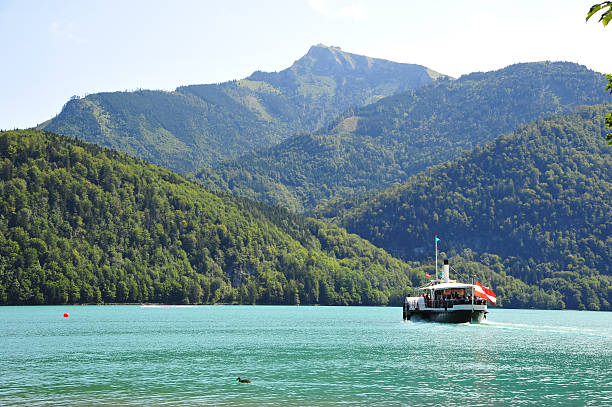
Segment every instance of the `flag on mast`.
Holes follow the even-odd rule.
[[[435,241],[438,242],[441,240],[436,236],[435,237]]]
[[[474,291],[474,295],[480,298],[491,301],[495,306],[496,304],[496,297],[495,293],[491,290],[483,286],[477,281],[475,283]]]

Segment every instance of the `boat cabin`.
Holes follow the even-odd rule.
[[[446,282],[442,282],[435,280],[428,285],[418,289],[424,292],[420,295],[424,300],[423,305],[428,308],[450,308],[456,305],[469,305],[474,304],[478,305],[485,304],[486,301],[474,296],[474,285],[470,284],[459,283],[453,280]]]

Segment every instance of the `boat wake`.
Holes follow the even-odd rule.
[[[566,334],[573,335],[585,335],[609,338],[612,338],[612,333],[603,332],[593,329],[578,327],[564,326],[534,325],[522,323],[499,322],[497,321],[486,320],[477,325],[490,327],[498,329],[531,331],[536,332],[545,332]]]

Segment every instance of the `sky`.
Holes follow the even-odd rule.
[[[400,62],[419,64],[454,77],[476,71],[491,71],[515,63],[547,60],[577,62],[599,72],[612,73],[612,26],[606,27],[596,21],[585,22],[586,12],[597,0],[410,0],[201,0],[197,1],[119,0],[0,0],[0,129],[28,128],[54,117],[71,96],[107,91],[146,89],[172,90],[181,85],[223,82],[246,77],[256,70],[279,71],[288,67],[316,44],[337,46],[348,52]]]

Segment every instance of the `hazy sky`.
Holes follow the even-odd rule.
[[[585,16],[590,6],[601,0],[375,0],[290,0],[146,1],[126,0],[116,1],[0,0],[0,129],[31,127],[54,116],[71,96],[97,92],[142,88],[171,90],[180,85],[219,82],[246,77],[255,70],[278,71],[287,67],[306,53],[312,44],[336,45],[349,52],[401,62],[420,64],[455,77],[471,72],[499,69],[512,63],[545,60],[577,62],[600,72],[612,72],[612,26],[605,28],[595,21],[585,23]]]

